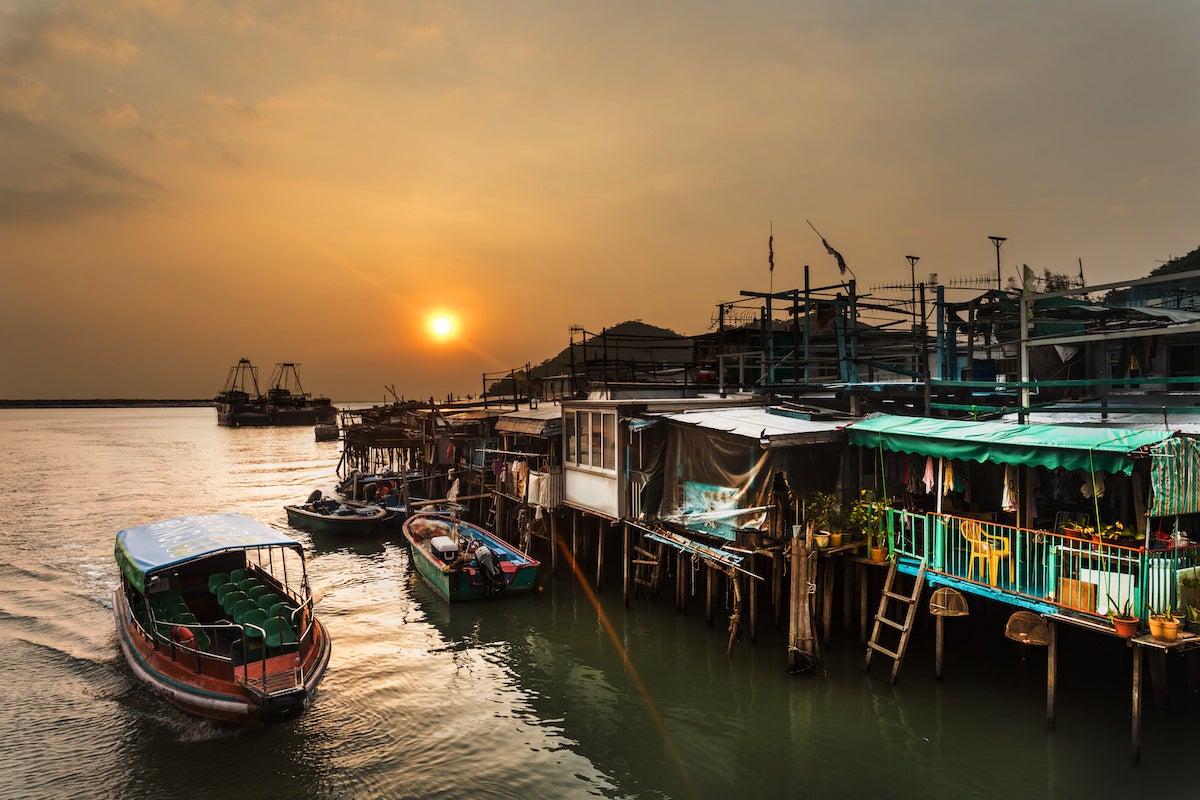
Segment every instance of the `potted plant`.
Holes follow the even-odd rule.
[[[887,554],[886,504],[875,500],[871,490],[862,490],[859,499],[850,510],[849,518],[852,525],[861,530],[866,536],[871,559],[878,562],[886,560]]]
[[[837,497],[831,493],[817,491],[805,496],[803,508],[805,521],[810,524],[814,534],[814,542],[818,548],[827,546],[830,535],[830,526],[837,509]]]
[[[1173,615],[1170,605],[1158,612],[1151,611],[1149,618],[1150,633],[1155,639],[1166,642],[1173,642],[1177,640],[1182,621]]]
[[[1118,636],[1129,639],[1137,635],[1139,620],[1132,612],[1131,601],[1127,598],[1119,610],[1113,598],[1108,596],[1109,618]]]
[[[1200,633],[1200,608],[1192,605],[1188,605],[1184,622],[1185,629],[1193,633]]]

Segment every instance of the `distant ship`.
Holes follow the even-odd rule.
[[[257,370],[248,359],[243,358],[231,368],[224,387],[215,399],[218,425],[231,427],[296,426],[335,422],[337,417],[337,408],[333,406],[329,398],[313,396],[303,391],[298,372],[298,363],[276,363],[266,395],[259,390]]]

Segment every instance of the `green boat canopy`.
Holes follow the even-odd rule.
[[[146,575],[207,555],[232,550],[262,547],[286,547],[302,553],[302,544],[262,523],[236,513],[216,513],[173,518],[123,530],[116,537],[115,558],[125,576],[140,591],[144,591]]]
[[[848,444],[911,454],[973,461],[1130,474],[1132,470],[1131,453],[1173,437],[1173,431],[1146,430],[935,419],[890,415],[878,415],[847,425]]]

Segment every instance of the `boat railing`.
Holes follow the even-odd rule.
[[[928,573],[947,575],[962,583],[979,587],[979,593],[1008,598],[1019,605],[1053,606],[1075,614],[1102,619],[1127,608],[1144,622],[1151,611],[1179,605],[1177,580],[1180,572],[1200,567],[1200,545],[1148,548],[1056,531],[1007,525],[990,520],[942,513],[889,509],[887,519],[891,550],[896,555],[926,560]]]

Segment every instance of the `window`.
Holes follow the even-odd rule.
[[[617,415],[613,412],[589,411],[569,411],[564,414],[565,462],[587,468],[611,471],[616,471],[617,449]]]

